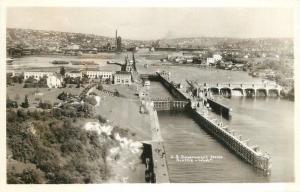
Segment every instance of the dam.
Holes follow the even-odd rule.
[[[244,96],[253,97],[257,96],[274,97],[279,97],[282,90],[282,87],[273,82],[257,83],[247,83],[239,82],[237,83],[213,83],[215,84],[209,83],[205,83],[198,85],[206,92],[211,92],[218,95],[223,95],[228,97],[235,96]]]

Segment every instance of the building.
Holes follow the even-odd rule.
[[[88,70],[84,73],[86,74],[88,78],[93,79],[98,79],[102,78],[104,80],[108,79],[112,80],[113,78],[113,72],[111,71],[102,71],[95,69],[94,70],[90,69],[91,70]]]
[[[43,77],[45,76],[48,77],[54,74],[54,72],[50,72],[34,71],[27,71],[25,72],[24,73],[24,80],[29,79],[27,78],[32,77],[37,80],[38,80]]]
[[[214,53],[213,58],[215,61],[216,62],[222,60],[222,56],[219,54],[215,54]]]
[[[10,76],[11,77],[17,76],[16,75],[16,74],[14,70],[6,70],[6,74]]]
[[[207,62],[206,60],[207,65],[214,64],[215,63],[215,59],[213,58],[207,58]]]
[[[121,52],[122,50],[122,39],[119,35],[118,37],[117,31],[116,29],[116,35],[115,39],[116,43],[115,48],[116,46],[116,52]]]
[[[66,75],[67,76],[74,78],[79,78],[77,77],[81,78],[82,76],[82,72],[80,71],[69,71],[71,72],[67,72]]]
[[[62,77],[60,74],[55,74],[48,76],[47,81],[47,86],[50,88],[57,88],[62,87],[63,78]]]
[[[114,76],[114,84],[118,84],[129,85],[132,83],[132,77],[130,72],[122,71],[117,71],[115,75]]]

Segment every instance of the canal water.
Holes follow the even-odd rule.
[[[102,70],[110,70],[114,71],[116,70],[120,70],[120,66],[107,64],[108,59],[109,60],[113,60],[124,64],[124,60],[125,54],[100,53],[96,55],[73,56],[62,56],[64,55],[59,56],[55,55],[51,56],[27,56],[19,58],[14,58],[14,60],[10,65],[6,65],[7,70],[14,70],[17,72],[22,72],[28,70],[42,70],[59,71],[59,67],[63,66],[67,69],[85,69],[86,67],[87,66],[81,65],[73,65],[72,66],[71,61],[93,61],[97,64],[95,65],[88,65],[87,67],[92,68],[98,68]],[[53,64],[51,63],[55,60],[60,60],[67,61],[70,63],[68,64]]]
[[[270,154],[272,158],[272,169],[271,174],[267,176],[259,170],[257,170],[239,158],[201,128],[188,114],[171,112],[159,112],[158,115],[166,152],[168,168],[171,182],[182,182],[184,183],[197,182],[203,183],[210,182],[290,182],[294,181],[294,120],[294,103],[289,101],[275,98],[258,98],[254,99],[238,97],[232,97],[231,99],[223,98],[218,98],[223,103],[233,108],[231,120],[226,120],[217,115],[213,115],[238,133],[242,135],[244,139],[250,139],[250,145],[258,145],[264,151]],[[151,93],[166,97],[168,93],[166,89],[158,82],[151,82]],[[208,160],[190,162],[188,158],[180,158],[182,156]]]

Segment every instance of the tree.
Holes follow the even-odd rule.
[[[86,102],[94,106],[97,104],[97,99],[96,101],[95,96],[90,96],[85,98],[85,102]]]
[[[98,119],[100,123],[106,123],[107,121],[107,119],[99,114],[97,117],[97,119]]]
[[[29,184],[39,184],[43,183],[43,174],[39,169],[35,169],[27,168],[25,169],[24,169],[21,175],[21,178],[24,183]]]
[[[103,86],[100,82],[97,87],[98,90],[102,91],[103,90]]]
[[[18,108],[18,106],[17,102],[12,100],[9,98],[7,98],[6,105],[7,108]]]
[[[51,109],[52,108],[52,104],[48,101],[43,102],[41,101],[40,100],[39,106],[40,108],[45,109]]]
[[[47,87],[47,76],[42,76],[44,77],[40,78],[38,82],[39,86],[37,87]]]
[[[6,77],[6,81],[7,85],[12,85],[13,84],[13,80],[11,76],[7,74]]]
[[[65,72],[66,72],[64,67],[62,66],[60,69],[60,74],[63,76],[65,76]]]
[[[120,95],[120,93],[116,90],[114,94],[115,96],[119,97]]]
[[[25,95],[24,102],[20,105],[24,108],[28,108],[29,106],[29,100],[27,95]]]
[[[66,100],[68,98],[68,94],[64,92],[63,92],[59,94],[57,98],[60,100]]]

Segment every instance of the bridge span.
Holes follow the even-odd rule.
[[[189,102],[190,101],[184,100],[174,100],[167,98],[154,98],[156,99],[151,99],[153,103],[153,108],[157,111],[167,111],[171,110],[180,111],[185,110],[186,107]]]
[[[275,83],[212,83],[204,83],[200,86],[204,91],[208,91],[215,94],[231,96],[280,96],[280,95],[282,88],[281,86]]]

